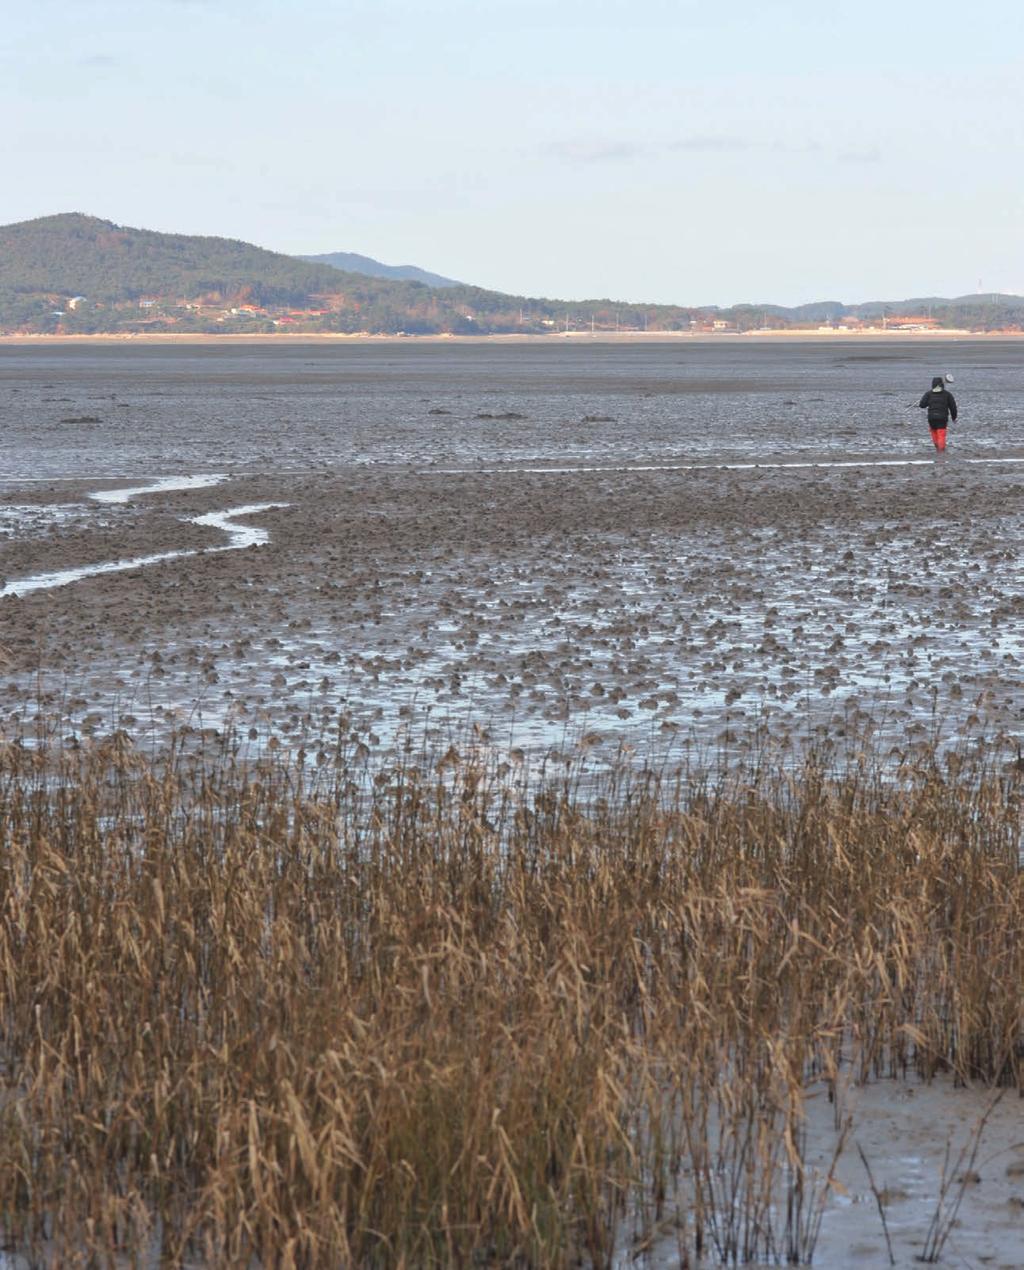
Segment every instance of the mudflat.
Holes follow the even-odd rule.
[[[879,736],[896,745],[1018,729],[1024,706],[1015,633],[1024,591],[1017,551],[1024,486],[1024,446],[1017,443],[1019,346],[989,341],[966,343],[759,346],[338,346],[0,349],[4,449],[0,462],[0,635],[5,669],[0,708],[13,724],[59,704],[71,733],[124,725],[161,731],[177,723],[320,739],[343,727],[384,746],[403,728],[449,733],[476,723],[507,744],[542,749],[587,736],[589,745],[716,752],[768,732],[782,744]],[[955,369],[962,413],[945,459],[935,459],[917,401],[931,375]],[[95,494],[135,487],[125,502],[103,502]],[[196,519],[249,508],[226,526]],[[162,556],[151,563],[108,572],[87,571]]]

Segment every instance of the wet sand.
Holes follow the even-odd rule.
[[[515,744],[546,747],[583,732],[614,750],[622,739],[639,748],[685,744],[714,754],[765,726],[782,745],[823,738],[880,739],[901,746],[984,727],[1017,734],[1024,709],[1017,632],[1024,578],[1013,542],[1020,528],[1024,470],[1016,465],[959,462],[952,456],[939,465],[659,469],[342,470],[243,475],[203,488],[137,494],[123,505],[97,503],[95,481],[24,484],[5,498],[0,632],[6,666],[0,706],[8,718],[34,713],[37,670],[84,702],[72,728],[99,712],[104,724],[157,709],[150,724],[200,713],[204,726],[329,735],[343,715],[359,733],[390,741],[401,725],[428,719],[441,731],[481,721]],[[18,594],[37,575],[183,551],[196,553]],[[219,513],[240,508],[239,521],[266,536],[266,543],[231,551]]]
[[[1024,732],[1017,625],[1024,587],[1016,549],[1023,523],[1024,449],[1017,434],[1021,346],[1011,341],[871,341],[840,347],[830,341],[696,345],[366,346],[0,348],[0,666],[0,717],[11,726],[63,704],[65,736],[132,723],[156,739],[181,720],[320,744],[342,729],[387,746],[402,729],[431,729],[437,739],[478,723],[504,744],[542,750],[585,735],[602,752],[722,754],[769,732],[782,750],[827,738],[854,749],[870,740],[903,751],[933,739]],[[964,410],[945,459],[935,460],[915,399],[933,367],[956,367]],[[227,531],[248,526],[254,546]],[[229,524],[216,517],[258,506]]]
[[[550,344],[561,339],[591,343],[618,344],[765,341],[776,343],[830,340],[905,342],[996,339],[1009,340],[1021,337],[1021,332],[1009,331],[978,333],[962,329],[919,331],[873,330],[804,330],[760,329],[737,333],[721,333],[668,330],[602,331],[578,330],[546,334],[426,335],[315,333],[236,334],[153,332],[130,332],[82,335],[34,335],[0,334],[0,346],[21,347],[45,346],[66,347],[82,346],[111,347],[127,344],[160,346],[217,345],[279,346],[333,343],[382,344],[436,343],[458,345],[505,344]]]
[[[1016,1093],[958,1086],[948,1076],[939,1076],[929,1085],[915,1080],[877,1080],[838,1088],[835,1102],[824,1084],[808,1089],[805,1106],[806,1160],[815,1190],[821,1194],[840,1138],[839,1126],[848,1118],[852,1123],[835,1167],[812,1264],[827,1270],[880,1270],[891,1265],[907,1270],[919,1265],[937,1212],[939,1228],[949,1227],[938,1264],[1016,1270],[1024,1263],[1024,1116]],[[670,1217],[662,1238],[655,1240],[646,1263],[659,1268],[681,1264]],[[626,1230],[616,1265],[646,1264],[634,1257]],[[688,1195],[685,1174],[678,1199],[685,1215]],[[857,1148],[863,1151],[871,1172],[869,1177]],[[879,1213],[879,1201],[885,1214],[885,1226]]]

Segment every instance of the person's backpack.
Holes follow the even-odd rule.
[[[949,394],[942,383],[933,386],[928,396],[927,416],[929,425],[933,427],[945,427],[948,423],[950,411],[949,402]]]

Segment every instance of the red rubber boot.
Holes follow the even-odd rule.
[[[935,447],[938,452],[944,452],[946,448],[947,429],[944,427],[942,428],[935,428],[931,430],[933,440]]]

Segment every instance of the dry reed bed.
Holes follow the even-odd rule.
[[[1015,781],[980,769],[921,766],[886,782],[862,769],[830,775],[812,761],[796,778],[755,772],[742,781],[668,783],[648,773],[528,792],[471,760],[363,765],[341,754],[316,767],[170,755],[154,765],[123,737],[54,758],[9,744],[0,752],[0,982],[5,1092],[0,1110],[0,1219],[8,1245],[61,1264],[125,1265],[140,1248],[157,1249],[165,1264],[293,1266],[607,1263],[624,1241],[676,1240],[683,1258],[808,1260],[828,1183],[804,1165],[801,1105],[808,1082],[952,1068],[963,1079],[1021,1086],[1024,887],[1018,862],[1019,810]],[[843,1108],[836,1095],[837,1150],[843,1143]]]

